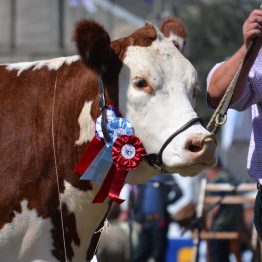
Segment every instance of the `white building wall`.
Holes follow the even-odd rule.
[[[83,6],[79,7],[69,7],[68,0],[64,0],[64,48],[60,50],[59,43],[59,0],[16,0],[16,49],[10,49],[10,36],[11,38],[10,26],[11,22],[10,17],[10,10],[11,0],[0,0],[0,63],[7,62],[35,60],[45,58],[54,57],[62,55],[70,55],[76,53],[74,45],[72,42],[72,32],[77,21],[83,18],[93,19],[102,24],[109,33],[112,40],[120,37],[124,37],[135,30],[141,25],[143,25],[145,20],[135,16],[127,11],[111,4],[109,5],[110,1],[106,0],[101,0],[97,1],[93,0],[96,5],[97,11],[93,13],[88,12]]]

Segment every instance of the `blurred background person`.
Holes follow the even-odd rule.
[[[146,183],[138,186],[138,197],[134,208],[135,218],[136,221],[141,224],[141,229],[138,236],[138,243],[134,251],[133,262],[143,262],[147,261],[164,262],[166,253],[167,241],[167,233],[170,220],[170,216],[167,210],[167,206],[171,203],[175,202],[181,195],[180,191],[171,175],[158,175]]]

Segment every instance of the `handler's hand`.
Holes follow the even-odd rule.
[[[247,49],[249,45],[252,39],[253,39],[256,37],[262,37],[262,11],[261,9],[257,9],[252,11],[247,19],[244,23],[243,26],[243,30],[244,44]]]

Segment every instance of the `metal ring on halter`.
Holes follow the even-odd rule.
[[[203,146],[205,141],[213,141],[217,146],[217,139],[215,135],[215,134],[212,133],[204,136],[203,136],[200,142],[201,146]]]
[[[102,79],[99,75],[98,77],[98,81],[99,91],[99,106],[101,111],[105,108],[106,104],[105,97],[105,91]]]
[[[227,119],[227,115],[225,113],[223,116],[219,114],[218,114],[215,119],[215,122],[216,126],[220,126],[219,127],[225,124],[225,123]]]

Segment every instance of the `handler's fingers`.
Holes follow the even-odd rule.
[[[261,17],[262,15],[262,9],[257,9],[253,10],[250,14],[248,19],[256,16]]]
[[[259,23],[254,22],[249,24],[248,24],[244,27],[243,28],[243,33],[249,32],[249,31],[257,29],[257,30],[261,30],[262,29],[262,25]]]
[[[245,44],[248,46],[251,40],[256,37],[261,37],[262,35],[262,24],[261,24],[257,22],[248,23],[250,22],[248,22],[243,25],[243,35]],[[262,23],[262,21],[260,22]]]
[[[247,19],[247,24],[258,23],[258,24],[262,24],[262,16],[259,16],[255,15],[250,17]]]
[[[246,31],[245,37],[245,41],[247,44],[248,45],[251,40],[257,37],[262,37],[262,33],[261,29],[253,29],[251,30],[247,32]]]

